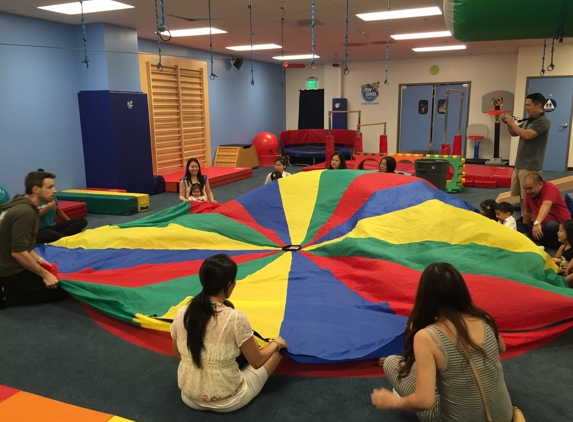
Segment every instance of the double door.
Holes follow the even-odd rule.
[[[465,133],[467,125],[469,83],[446,83],[442,84],[400,85],[400,105],[398,147],[398,152],[413,152],[433,150],[440,150],[441,144],[445,141],[452,145],[455,134],[462,134],[462,151],[465,152]],[[448,94],[448,107],[446,108],[446,89],[454,90]]]

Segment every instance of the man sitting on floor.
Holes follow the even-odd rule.
[[[54,195],[54,200],[42,204],[38,207],[40,219],[40,228],[36,240],[37,244],[51,243],[57,241],[63,237],[70,236],[80,233],[88,224],[87,220],[83,218],[70,219],[60,207],[57,199]],[[56,216],[60,218],[63,222],[57,223]],[[44,172],[44,169],[38,169],[38,172]]]
[[[557,249],[561,246],[557,236],[560,224],[564,221],[571,219],[568,208],[562,196],[560,191],[553,183],[543,180],[539,174],[533,173],[525,177],[523,185],[526,195],[524,210],[522,210],[523,218],[523,223],[519,223],[517,229],[542,246],[553,249]]]
[[[34,250],[39,225],[38,206],[43,203],[53,201],[56,190],[54,186],[54,174],[43,172],[33,172],[28,174],[25,180],[26,195],[15,195],[11,201],[0,205],[0,293],[4,296],[0,302],[0,308],[7,306],[15,306],[58,301],[64,299],[68,294],[58,285],[58,278],[40,265],[44,261]]]

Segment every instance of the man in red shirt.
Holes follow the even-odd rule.
[[[539,174],[533,173],[527,176],[523,182],[523,186],[526,196],[523,213],[523,223],[518,226],[518,230],[524,233],[537,243],[545,247],[557,250],[560,246],[557,236],[560,224],[564,221],[571,219],[570,213],[560,191],[553,183],[543,180]]]

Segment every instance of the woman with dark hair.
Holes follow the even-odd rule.
[[[196,183],[200,184],[202,186],[203,196],[206,196],[210,202],[215,202],[212,191],[211,191],[208,179],[206,175],[202,175],[199,161],[195,158],[190,158],[187,162],[185,176],[180,180],[179,195],[181,201],[188,202],[191,195],[191,186]]]
[[[379,170],[382,172],[394,173],[396,168],[396,161],[394,157],[388,156],[389,157],[384,157],[380,162]]]
[[[573,239],[573,220],[567,220],[560,224],[557,234],[558,240],[562,243],[561,247],[557,250],[554,261],[559,267],[559,274],[563,275],[569,287],[573,287],[573,273],[572,269],[573,259],[573,249],[572,245]]]
[[[385,389],[375,389],[371,396],[372,402],[378,409],[394,409],[416,412],[420,421],[450,421],[487,422],[484,405],[476,379],[464,351],[468,351],[475,366],[484,389],[492,419],[497,422],[511,422],[513,415],[512,405],[504,379],[499,354],[505,351],[504,341],[499,335],[496,323],[489,314],[474,305],[462,275],[452,265],[445,263],[435,263],[429,265],[422,274],[415,300],[414,307],[408,320],[402,356],[390,356],[381,360],[387,377],[395,390],[395,394]]]
[[[339,152],[335,152],[332,156],[330,160],[330,165],[328,169],[347,169],[346,165],[345,158],[343,154]]]
[[[261,390],[268,378],[274,371],[282,359],[281,350],[288,350],[286,342],[280,336],[271,341],[268,346],[260,349],[253,335],[253,331],[247,318],[243,312],[236,310],[228,300],[236,285],[237,264],[225,254],[219,254],[206,259],[200,267],[199,274],[202,290],[190,301],[189,305],[180,309],[174,319],[171,329],[174,356],[182,358],[178,370],[178,382],[183,402],[192,409],[220,412],[232,412],[248,404]],[[242,369],[238,366],[236,358],[242,353],[249,364]]]

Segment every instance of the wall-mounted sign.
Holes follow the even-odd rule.
[[[379,102],[375,101],[378,99],[379,93],[380,82],[378,81],[370,84],[366,84],[361,86],[361,95],[364,102],[361,103],[361,105],[379,105]]]
[[[552,112],[556,109],[557,105],[556,101],[550,98],[548,98],[544,106],[544,111],[550,113],[548,112]]]

